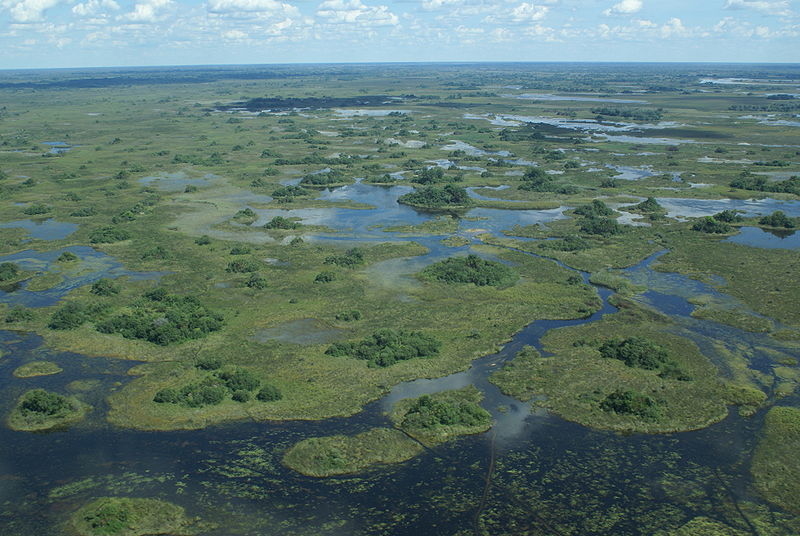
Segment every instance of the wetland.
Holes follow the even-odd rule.
[[[768,104],[767,96],[709,80],[737,80],[748,67],[673,65],[658,73],[644,67],[585,66],[591,78],[567,65],[505,64],[434,66],[405,64],[343,67],[339,74],[308,66],[251,66],[232,76],[193,78],[71,71],[0,84],[6,106],[0,116],[0,407],[0,530],[3,534],[394,535],[787,535],[800,533],[797,476],[800,340],[799,197],[793,185],[800,172],[800,141],[791,110],[741,128],[738,108]],[[749,86],[769,88],[755,67]],[[795,66],[770,66],[785,76],[797,76]]]

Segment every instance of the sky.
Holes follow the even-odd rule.
[[[800,0],[285,0],[0,0],[0,69],[165,65],[369,62],[494,61],[595,61],[800,63]]]

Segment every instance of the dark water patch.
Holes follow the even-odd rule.
[[[61,240],[71,235],[78,229],[79,225],[67,222],[59,222],[53,219],[48,219],[44,221],[37,221],[26,219],[0,224],[0,228],[20,228],[25,229],[28,233],[29,238],[48,241],[53,240]]]
[[[793,231],[785,231],[772,229],[768,230],[755,227],[742,227],[739,234],[728,238],[724,241],[755,247],[770,249],[796,249],[800,248],[800,235]]]

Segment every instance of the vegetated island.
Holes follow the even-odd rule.
[[[184,508],[162,500],[144,498],[102,497],[94,500],[75,511],[67,524],[71,530],[81,536],[143,536],[159,534],[168,534],[172,536],[191,536],[212,527],[187,517]]]
[[[441,392],[430,395],[424,395],[418,398],[402,400],[396,404],[389,416],[397,427],[421,443],[430,447],[464,435],[480,434],[488,430],[492,427],[491,415],[478,404],[484,396],[475,386],[471,385],[461,389]]]
[[[33,389],[23,394],[19,399],[17,404],[8,417],[8,425],[13,429],[19,431],[43,431],[66,426],[81,420],[92,407],[72,397],[68,397],[41,389]]]
[[[359,472],[374,466],[398,463],[408,460],[421,453],[424,449],[421,445],[398,430],[387,428],[375,428],[354,436],[338,435],[322,437],[314,437],[300,441],[289,449],[283,457],[283,463],[288,467],[306,476],[325,477]]]
[[[414,207],[432,210],[454,210],[471,208],[475,205],[474,201],[470,198],[465,188],[452,184],[447,184],[442,187],[434,186],[426,186],[404,195],[398,198],[398,203],[404,204]]]
[[[425,268],[419,276],[424,279],[435,280],[450,284],[463,283],[472,283],[478,286],[508,287],[514,284],[519,277],[518,273],[508,266],[499,262],[483,259],[475,255],[471,254],[466,257],[454,257],[443,260]]]
[[[595,428],[650,433],[664,433],[700,429],[719,421],[727,415],[729,404],[741,405],[746,413],[751,413],[767,398],[763,392],[751,386],[723,380],[714,366],[690,340],[670,333],[671,324],[667,318],[628,301],[621,301],[622,310],[593,323],[551,331],[542,339],[546,349],[553,357],[543,357],[533,348],[525,348],[510,363],[489,378],[505,393],[521,400],[529,400],[536,394],[546,395],[547,399],[536,403],[571,421]]]
[[[64,370],[56,363],[48,361],[33,361],[17,367],[12,374],[18,378],[28,378],[58,374]]]

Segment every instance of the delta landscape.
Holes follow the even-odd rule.
[[[0,75],[0,471],[0,532],[4,535],[533,535],[778,536],[800,534],[800,149],[800,66],[772,64],[419,63],[415,64],[329,64],[3,71]]]

